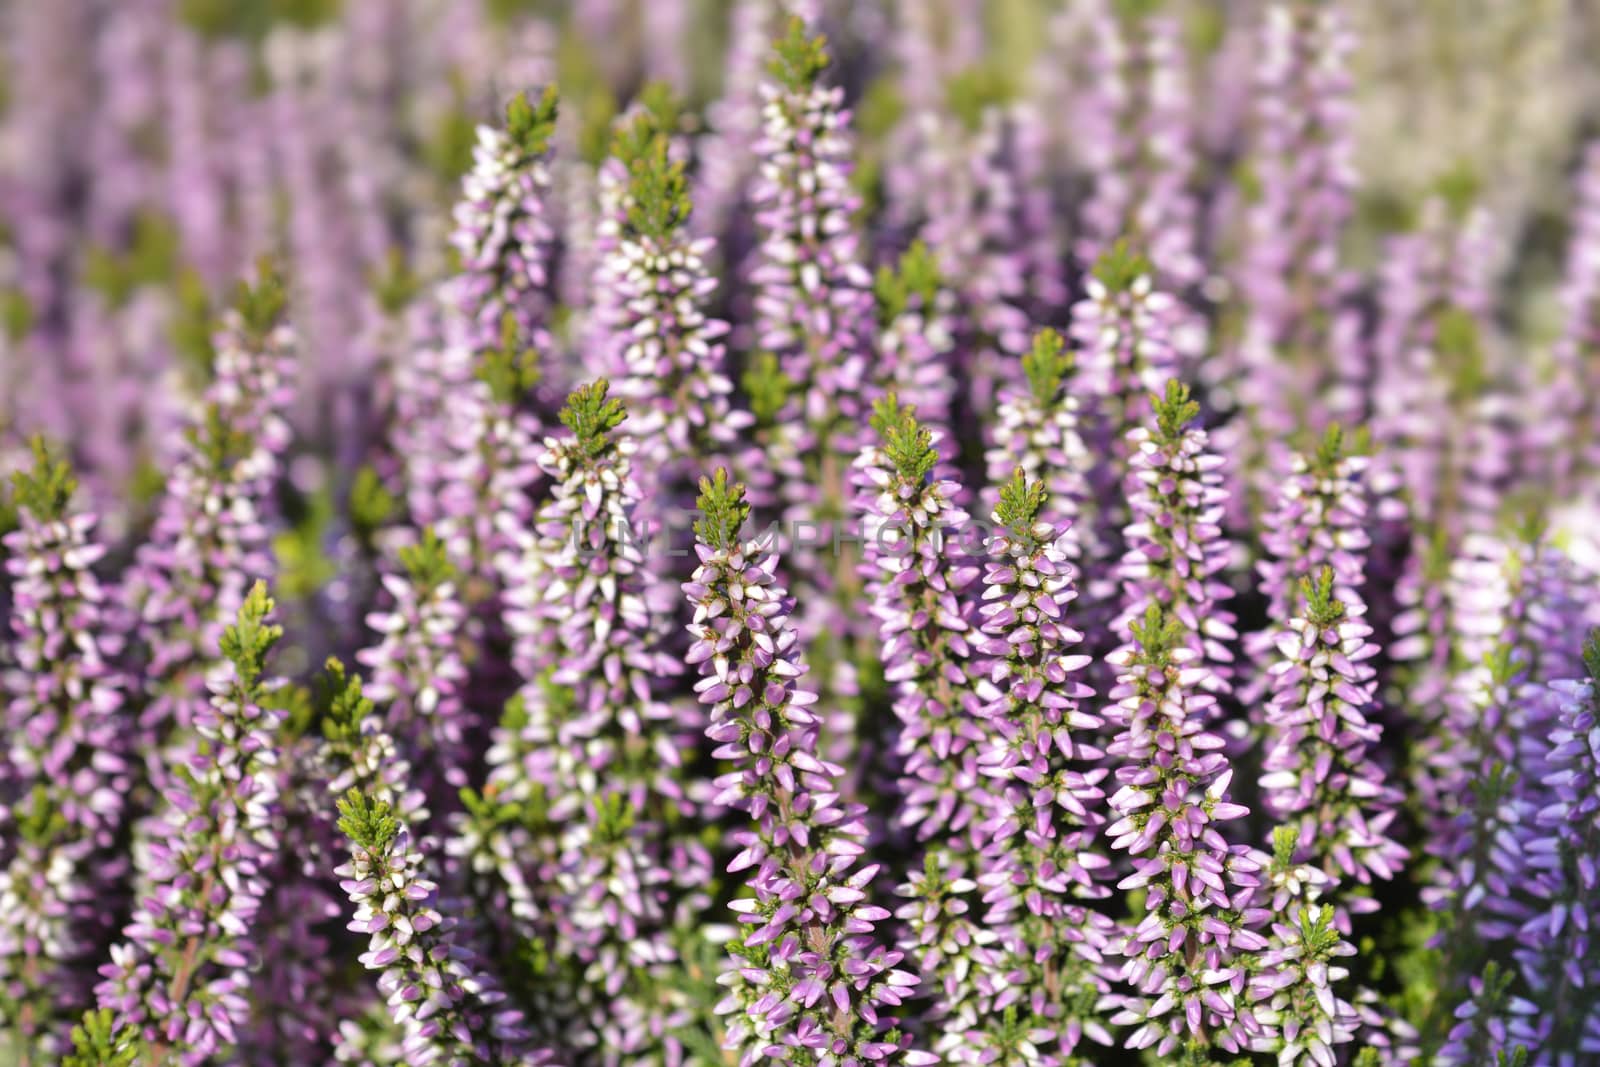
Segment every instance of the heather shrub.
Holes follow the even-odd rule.
[[[0,148],[0,1064],[124,1067],[303,1065],[1230,1067],[1577,1067],[1600,1063],[1600,955],[1588,919],[1600,882],[1600,147],[1584,144],[1600,106],[1580,45],[1597,27],[1582,5],[1476,0],[1448,18],[1369,0],[648,0],[23,1],[5,8]]]

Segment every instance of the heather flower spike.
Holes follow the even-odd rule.
[[[841,803],[837,792],[844,769],[819,758],[816,696],[797,687],[804,673],[786,594],[775,584],[773,556],[736,534],[748,514],[743,490],[721,470],[701,483],[697,529],[699,567],[684,588],[694,609],[688,662],[700,665],[699,699],[711,710],[706,733],[718,745],[714,757],[732,762],[733,770],[717,779],[718,800],[747,813],[755,827],[733,833],[741,850],[729,866],[730,873],[745,872],[754,895],[733,901],[740,927],[729,947],[734,963],[718,980],[729,992],[717,1010],[741,1015],[730,1023],[724,1045],[750,1067],[779,1052],[789,1062],[819,1065],[830,1062],[930,1064],[938,1061],[923,1053],[909,1053],[889,1017],[917,985],[916,976],[896,968],[902,953],[888,950],[873,934],[875,924],[889,918],[887,911],[868,902],[876,865],[852,869],[865,849],[861,808]]]
[[[1149,1061],[1196,1067],[1579,1067],[1600,1063],[1600,635],[1600,452],[1600,153],[1586,56],[1592,3],[1409,4],[1351,0],[1193,1],[443,0],[39,0],[4,5],[0,222],[0,1063],[110,1067],[535,1064],[539,1067],[1079,1067]]]
[[[194,720],[200,742],[191,761],[177,770],[162,815],[163,833],[151,841],[150,887],[123,933],[127,941],[112,949],[111,962],[101,968],[100,1006],[115,1013],[117,1030],[128,1029],[149,1045],[155,1062],[202,1063],[223,1054],[236,1043],[248,1017],[247,993],[257,948],[251,926],[269,889],[262,879],[276,856],[277,762],[281,716],[269,698],[277,684],[264,679],[267,656],[284,632],[271,620],[275,606],[260,581],[252,587],[220,642],[227,670],[209,681],[211,705]]]
[[[351,861],[337,870],[356,910],[349,929],[372,935],[362,963],[379,973],[378,987],[386,999],[395,1023],[403,1029],[405,1062],[418,1064],[484,1062],[530,1064],[546,1062],[529,1048],[519,1013],[498,1006],[505,997],[476,966],[472,951],[455,938],[455,921],[438,909],[438,887],[420,872],[422,857],[413,844],[410,833],[385,800],[370,800],[355,788],[339,801],[339,827],[351,842]]]

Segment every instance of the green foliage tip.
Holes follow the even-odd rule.
[[[1049,407],[1054,404],[1060,392],[1062,384],[1074,367],[1074,358],[1066,349],[1064,340],[1059,332],[1051,328],[1044,328],[1036,333],[1029,351],[1022,356],[1022,366],[1035,401],[1042,407]]]
[[[694,530],[698,540],[716,550],[728,550],[736,547],[751,510],[745,496],[745,485],[738,483],[730,484],[727,470],[719,467],[711,477],[702,477],[699,484],[700,490],[697,505],[701,516],[694,522]]]
[[[769,71],[785,89],[796,92],[806,91],[816,82],[829,63],[826,37],[808,35],[805,20],[798,16],[790,16],[785,35],[774,43],[774,54],[769,64]]]
[[[627,414],[620,400],[609,397],[609,382],[603,378],[573,389],[559,414],[560,421],[571,430],[574,436],[574,446],[583,457],[592,458],[601,455],[611,447],[610,433],[625,421]]]
[[[355,844],[374,853],[384,852],[399,834],[400,824],[387,801],[367,797],[358,789],[352,788],[337,803],[339,813],[338,828]]]
[[[12,473],[13,506],[42,522],[56,521],[65,517],[78,484],[68,461],[54,454],[41,435],[34,435],[29,442],[32,461],[31,467]]]
[[[932,433],[917,420],[913,407],[900,404],[896,395],[891,393],[875,402],[871,425],[878,435],[882,449],[890,464],[902,479],[914,485],[922,485],[938,461]]]

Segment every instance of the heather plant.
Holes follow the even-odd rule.
[[[95,1067],[534,1065],[538,1067],[1579,1067],[1600,1063],[1600,695],[1599,378],[1600,100],[1580,46],[1600,29],[1586,4],[1476,0],[1449,9],[1366,0],[841,0],[36,2],[0,6],[0,1065]]]

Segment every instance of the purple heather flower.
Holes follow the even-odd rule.
[[[1598,383],[1592,366],[1600,346],[1600,142],[1586,149],[1577,183],[1577,206],[1574,212],[1561,300],[1564,317],[1562,332],[1553,349],[1551,371],[1537,415],[1524,430],[1537,454],[1527,473],[1547,472],[1555,499],[1569,497],[1579,476],[1595,471],[1600,441],[1594,397]]]
[[[248,1019],[250,974],[259,966],[259,931],[251,930],[269,887],[264,876],[279,852],[279,728],[284,714],[265,705],[281,683],[263,676],[266,658],[283,631],[269,622],[274,604],[259,581],[238,609],[237,623],[224,630],[220,643],[226,661],[208,679],[212,701],[192,719],[197,741],[174,768],[159,826],[148,844],[147,887],[120,944],[114,947],[97,991],[100,1006],[116,1013],[118,1028],[138,1032],[159,1060],[169,1053],[185,1065],[209,1062],[240,1040]]]
[[[1133,870],[1116,885],[1119,890],[1145,890],[1144,912],[1113,952],[1125,958],[1120,976],[1133,992],[1107,997],[1102,1003],[1120,1009],[1108,1020],[1115,1025],[1135,1025],[1125,1041],[1128,1048],[1154,1048],[1164,1057],[1193,1042],[1238,1053],[1260,1029],[1244,997],[1250,955],[1268,946],[1258,931],[1267,915],[1256,899],[1264,857],[1244,846],[1229,846],[1220,827],[1249,813],[1227,796],[1232,776],[1221,738],[1204,728],[1216,699],[1207,690],[1210,673],[1194,645],[1191,627],[1153,602],[1130,628],[1131,642],[1108,658],[1120,672],[1107,719],[1118,731],[1106,750],[1119,786],[1108,801],[1115,820],[1105,830],[1112,848],[1129,852]]]
[[[1261,782],[1263,804],[1270,815],[1298,832],[1296,858],[1320,869],[1337,883],[1393,879],[1405,863],[1407,851],[1387,835],[1401,799],[1368,753],[1381,738],[1381,728],[1367,721],[1366,710],[1374,704],[1375,673],[1369,661],[1380,652],[1363,617],[1366,607],[1357,599],[1335,599],[1337,575],[1328,565],[1314,578],[1301,579],[1302,598],[1275,643],[1282,658],[1272,668],[1272,697],[1267,714],[1268,735]],[[1347,893],[1337,896],[1336,926],[1348,934],[1346,911],[1374,911],[1376,901]]]
[[[1168,294],[1155,289],[1150,262],[1120,241],[1100,256],[1086,282],[1086,296],[1074,305],[1070,336],[1080,347],[1078,377],[1085,395],[1084,436],[1099,459],[1088,475],[1099,499],[1112,502],[1129,472],[1130,431],[1150,422],[1152,397],[1159,397],[1178,373],[1177,337],[1181,331],[1182,307]],[[1114,505],[1101,507],[1094,536],[1109,547],[1120,542],[1118,525],[1127,522],[1127,511]],[[1090,580],[1100,579],[1101,566],[1087,559]],[[1091,589],[1097,602],[1106,598],[1103,590]]]
[[[1368,458],[1348,448],[1341,427],[1330,425],[1314,453],[1292,452],[1287,455],[1286,469],[1277,474],[1274,495],[1261,520],[1264,557],[1257,561],[1258,589],[1268,602],[1268,617],[1273,624],[1245,635],[1244,648],[1253,661],[1254,674],[1240,690],[1242,699],[1249,705],[1264,694],[1271,684],[1268,676],[1282,624],[1295,617],[1300,603],[1300,583],[1330,565],[1335,575],[1334,595],[1350,603],[1360,601],[1371,543],[1367,478]]]
[[[1000,936],[984,959],[999,962],[980,977],[980,988],[991,999],[960,1041],[965,1049],[997,1049],[1005,1063],[1021,1050],[1006,1047],[1013,1026],[1001,1020],[1007,1011],[1025,1012],[1028,1040],[1046,1064],[1069,1062],[1083,1036],[1107,1046],[1113,1040],[1100,1019],[1086,1008],[1109,991],[1104,956],[1111,947],[1116,924],[1087,902],[1108,898],[1110,860],[1101,849],[1104,791],[1102,720],[1081,703],[1094,693],[1078,679],[1091,657],[1070,651],[1083,636],[1069,626],[1065,613],[1076,598],[1072,570],[1056,527],[1044,519],[1049,504],[1044,482],[1028,482],[1020,469],[1003,488],[993,518],[1002,531],[988,541],[979,651],[992,659],[991,673],[975,687],[990,734],[979,756],[980,771],[992,781],[982,833],[988,838],[976,882],[984,890],[985,926]]]
[[[506,996],[483,970],[470,949],[455,936],[456,923],[444,912],[437,885],[422,873],[423,856],[413,843],[410,831],[383,801],[373,801],[353,788],[340,803],[340,826],[351,839],[351,860],[336,871],[356,910],[348,929],[370,935],[369,950],[359,958],[368,969],[379,972],[378,984],[396,1024],[405,1030],[402,1047],[407,1064],[491,1062],[530,1065],[550,1062],[549,1053],[531,1049],[519,1011],[499,1006]]]
[[[150,538],[138,549],[133,569],[124,585],[124,599],[137,617],[137,637],[145,650],[146,726],[186,729],[205,706],[205,678],[226,621],[236,612],[251,581],[273,573],[268,526],[281,456],[287,447],[289,430],[283,415],[289,393],[288,379],[295,356],[295,333],[279,321],[285,293],[269,274],[253,289],[241,287],[236,307],[226,313],[215,337],[215,378],[205,392],[203,411],[191,421],[184,447],[170,471]]]
[[[696,148],[697,163],[692,199],[696,209],[689,226],[698,237],[722,237],[731,225],[737,223],[750,195],[750,186],[757,169],[756,146],[763,128],[763,105],[760,88],[774,28],[771,24],[773,6],[765,0],[735,0],[729,9],[728,46],[723,58],[723,84],[721,96],[706,106],[707,133],[701,138]]]
[[[979,575],[957,539],[971,535],[967,514],[954,502],[960,486],[942,477],[936,438],[892,394],[879,402],[871,424],[880,442],[864,449],[856,461],[857,511],[862,521],[863,560],[861,568],[881,644],[884,678],[890,687],[898,730],[890,738],[862,737],[862,743],[892,750],[891,771],[899,776],[900,799],[895,834],[911,831],[923,854],[923,867],[899,893],[911,900],[896,913],[908,922],[901,946],[938,999],[934,1011],[945,1026],[960,1026],[961,1008],[976,994],[969,950],[980,957],[985,950],[970,939],[983,936],[967,898],[976,903],[975,864],[981,808],[976,747],[987,734],[974,716],[977,663],[970,643],[975,627],[964,594]],[[883,727],[868,719],[859,728],[869,732]]]
[[[369,614],[367,624],[379,637],[379,643],[358,653],[356,660],[372,672],[366,693],[385,707],[382,718],[385,730],[396,739],[417,770],[431,802],[440,807],[467,781],[467,744],[470,722],[463,695],[469,672],[457,637],[467,615],[458,590],[458,573],[443,542],[428,527],[418,543],[398,548],[398,567],[382,575],[382,585],[392,602],[387,610]]]
[[[1077,626],[1085,633],[1091,653],[1102,654],[1111,648],[1109,625],[1120,602],[1111,543],[1102,527],[1112,525],[1103,498],[1094,492],[1092,477],[1109,475],[1103,466],[1098,471],[1085,438],[1094,432],[1078,396],[1079,371],[1059,334],[1048,329],[1040,331],[1022,362],[1027,387],[1012,385],[1004,388],[992,425],[993,444],[984,456],[991,486],[1003,485],[1012,470],[1019,468],[1029,477],[1042,480],[1047,490],[1045,520],[1057,528],[1056,545],[1074,565],[1078,589],[1086,598],[1079,604]],[[982,497],[991,508],[998,504],[998,489],[988,489]]]
[[[639,489],[630,469],[636,441],[617,431],[626,416],[604,380],[574,390],[560,416],[570,435],[548,438],[541,464],[554,487],[531,532],[505,561],[515,664],[525,680],[517,732],[525,757],[519,769],[502,752],[490,782],[499,791],[513,774],[526,774],[560,839],[553,884],[535,889],[546,894],[557,931],[555,949],[581,966],[586,985],[566,992],[580,999],[580,1030],[566,1039],[613,1062],[633,1062],[658,1044],[683,1009],[679,1000],[649,991],[677,956],[668,929],[702,905],[711,859],[701,842],[668,826],[696,812],[697,800],[685,794],[681,771],[700,725],[694,706],[670,703],[656,695],[683,665],[664,650],[663,621],[650,612],[637,515]],[[540,863],[542,848],[525,858]],[[565,690],[571,700],[551,698]]]
[[[790,614],[792,603],[776,583],[774,555],[740,533],[750,514],[742,492],[720,469],[715,479],[702,479],[696,552],[700,565],[684,588],[694,608],[688,662],[699,665],[702,678],[695,688],[710,711],[706,735],[719,745],[713,756],[732,762],[733,770],[717,778],[718,801],[748,813],[755,827],[735,832],[732,841],[742,849],[727,869],[747,874],[754,896],[734,901],[741,929],[731,946],[735,964],[718,979],[730,992],[716,1010],[740,1015],[730,1023],[724,1047],[739,1054],[742,1067],[751,1067],[775,1055],[796,1062],[933,1064],[937,1059],[925,1053],[908,1052],[887,1031],[894,1011],[917,986],[916,976],[896,968],[903,954],[886,948],[874,935],[875,924],[889,919],[889,912],[868,902],[876,864],[851,870],[865,850],[864,809],[838,800],[843,768],[819,758],[816,696],[797,687],[805,671]]]
[[[1193,110],[1181,24],[1165,15],[1124,21],[1102,5],[1087,5],[1095,39],[1094,60],[1101,80],[1092,90],[1097,105],[1095,136],[1087,141],[1093,192],[1082,209],[1082,235],[1076,245],[1077,257],[1085,264],[1094,263],[1121,239],[1131,237],[1147,247],[1162,288],[1183,291],[1201,280],[1205,269],[1196,254],[1198,211],[1191,187],[1196,169],[1192,144]]]
[[[614,285],[610,357],[617,396],[630,404],[630,419],[623,431],[639,441],[634,463],[644,483],[662,486],[644,510],[657,513],[672,502],[669,489],[692,480],[704,461],[725,455],[752,420],[747,412],[730,410],[731,383],[724,373],[726,322],[706,315],[718,287],[707,265],[715,241],[690,238],[685,226],[690,210],[683,164],[672,160],[666,134],[658,119],[646,114],[618,142],[626,147],[622,229],[607,271]]]
[[[508,313],[513,317],[519,342],[545,353],[552,349],[545,321],[550,250],[554,237],[546,203],[551,187],[548,152],[556,111],[556,93],[552,86],[537,103],[518,93],[507,107],[505,128],[479,127],[472,169],[464,179],[450,243],[461,255],[461,272],[450,284],[446,299],[459,316],[463,342],[474,350],[494,348],[502,339],[502,322]]]
[[[1132,520],[1123,532],[1127,548],[1120,567],[1123,590],[1122,613],[1116,625],[1118,635],[1130,633],[1130,626],[1155,606],[1181,628],[1181,638],[1195,655],[1189,669],[1204,671],[1204,685],[1213,690],[1226,689],[1233,656],[1227,644],[1236,638],[1233,616],[1222,606],[1232,594],[1219,576],[1230,552],[1219,525],[1228,494],[1222,483],[1222,458],[1209,450],[1206,432],[1192,425],[1199,411],[1185,386],[1169,380],[1164,396],[1152,396],[1154,427],[1136,426],[1125,435],[1131,457],[1124,490]]]
[[[1538,1004],[1512,991],[1516,973],[1490,960],[1481,976],[1473,976],[1469,983],[1469,998],[1458,1006],[1452,1014],[1456,1021],[1433,1061],[1441,1067],[1470,1067],[1493,1064],[1497,1067],[1515,1067],[1528,1062],[1575,1067],[1581,1060],[1529,1060],[1514,1058],[1515,1051],[1538,1047],[1537,1022],[1540,1010]],[[1600,1042],[1588,1048],[1588,1052],[1600,1049]]]
[[[966,408],[978,419],[987,419],[1002,385],[1021,381],[1016,362],[1029,343],[1026,262],[1021,254],[1023,234],[1019,218],[1019,194],[1006,155],[1012,128],[1005,110],[983,104],[980,98],[971,102],[977,112],[957,117],[930,117],[929,152],[938,176],[929,180],[927,215],[920,234],[935,255],[957,303],[958,365],[967,383]]]
[[[1348,969],[1336,961],[1355,955],[1356,950],[1338,931],[1330,905],[1304,907],[1272,925],[1269,945],[1258,957],[1259,972],[1252,976],[1249,989],[1255,1017],[1270,1033],[1252,1041],[1253,1050],[1277,1054],[1277,1063],[1285,1067],[1310,1064],[1322,1067],[1337,1067],[1337,1046],[1355,1040],[1359,1019],[1355,1007],[1336,992],[1334,986],[1349,977]]]
[[[1090,486],[1092,460],[1084,439],[1087,430],[1077,389],[1080,368],[1058,332],[1047,328],[1037,333],[1029,351],[1021,359],[1027,386],[1010,386],[1003,391],[993,424],[993,444],[984,455],[990,485],[1003,485],[1012,471],[1019,468],[1031,479],[1041,480],[1045,487],[1048,511],[1042,519],[1058,528],[1057,546],[1081,567],[1103,555],[1094,535],[1095,498]],[[993,497],[992,505],[998,505],[998,489],[985,494]]]
[[[1553,681],[1552,691],[1559,704],[1541,785],[1547,790],[1543,806],[1533,813],[1531,833],[1524,847],[1530,877],[1521,884],[1533,895],[1532,912],[1518,931],[1514,953],[1528,997],[1539,1009],[1528,1022],[1532,1035],[1526,1040],[1532,1064],[1568,1067],[1600,1052],[1600,946],[1593,944],[1589,908],[1600,886],[1600,723],[1596,715],[1594,679],[1600,676],[1600,635],[1592,633],[1584,651],[1585,681]]]
[[[873,308],[871,278],[858,259],[859,236],[853,217],[859,205],[849,182],[852,151],[848,112],[842,108],[843,89],[825,86],[821,77],[829,62],[824,39],[809,36],[803,19],[791,18],[786,36],[777,42],[767,81],[761,86],[763,131],[756,149],[761,164],[752,194],[761,244],[752,280],[755,286],[756,344],[777,353],[783,373],[794,383],[795,420],[805,427],[819,457],[848,457],[854,453],[857,423],[867,411]],[[819,487],[843,504],[845,460],[835,464],[834,484]]]
[[[1278,2],[1265,11],[1258,73],[1256,139],[1252,160],[1261,194],[1247,212],[1246,243],[1237,280],[1248,311],[1241,341],[1240,402],[1262,428],[1290,429],[1321,418],[1328,390],[1363,381],[1365,374],[1358,336],[1345,338],[1334,360],[1322,356],[1341,335],[1336,332],[1350,284],[1340,261],[1340,241],[1351,212],[1355,185],[1348,58],[1354,43],[1337,7],[1301,8]],[[1358,415],[1360,408],[1336,414]]]
[[[953,449],[952,427],[958,386],[953,375],[957,328],[955,300],[926,244],[916,240],[894,268],[880,267],[874,285],[879,317],[878,349],[884,362],[883,382],[904,402],[916,410],[922,423],[941,431],[946,451]]]
[[[73,505],[76,484],[66,463],[56,459],[35,439],[33,468],[13,475],[20,527],[5,536],[6,570],[13,579],[10,627],[15,665],[0,677],[8,736],[0,792],[13,806],[16,837],[0,850],[0,994],[22,1055],[59,1052],[65,1023],[90,1003],[91,969],[85,964],[111,929],[128,864],[116,851],[131,779],[125,731],[118,721],[124,705],[123,681],[107,659],[116,651],[106,640],[105,593],[91,569],[106,551],[94,536],[95,517]]]

